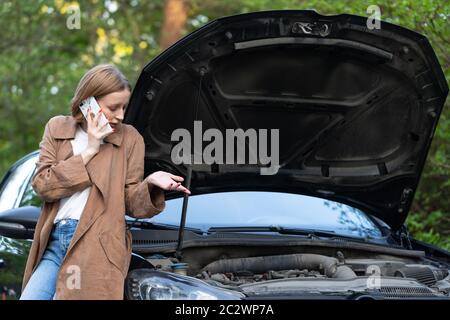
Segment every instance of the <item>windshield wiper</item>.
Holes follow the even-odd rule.
[[[354,241],[357,240],[364,241],[368,241],[369,237],[362,238],[342,235],[336,234],[335,232],[316,229],[285,228],[281,226],[274,225],[270,226],[244,226],[222,227],[212,227],[207,230],[208,233],[219,232],[276,232],[280,234],[295,235],[303,235],[309,238],[317,238],[322,237],[333,238],[346,239]]]
[[[178,231],[180,226],[168,224],[161,224],[147,221],[137,220],[127,220],[127,224],[129,228],[135,227],[143,229],[165,230],[174,230]],[[201,230],[203,229],[189,227],[185,227],[184,229],[195,233],[203,234],[205,231]]]

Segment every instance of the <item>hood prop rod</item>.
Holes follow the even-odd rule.
[[[178,237],[178,241],[176,250],[175,255],[179,261],[182,257],[182,249],[184,237],[184,233],[187,211],[188,201],[189,195],[185,193],[183,198],[182,211],[179,230]],[[195,108],[194,120],[197,120],[198,108],[199,104],[203,77],[206,73],[206,68],[202,66],[199,70],[200,75],[197,96]],[[185,181],[185,185],[187,189],[190,189],[192,173],[192,165],[194,162],[193,155],[191,155],[191,164],[187,166],[187,173]]]
[[[182,211],[179,230],[178,237],[178,242],[176,251],[175,255],[177,259],[181,259],[182,255],[181,253],[182,249],[183,241],[184,237],[184,233],[186,218],[188,202],[189,195],[185,193],[183,197]],[[190,189],[191,180],[192,174],[192,167],[190,164],[187,168],[187,175],[185,181],[185,188]]]

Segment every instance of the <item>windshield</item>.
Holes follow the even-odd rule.
[[[186,223],[186,227],[199,228],[206,231],[211,227],[276,226],[291,228],[310,229],[333,232],[340,235],[369,238],[378,238],[382,236],[381,231],[365,213],[352,207],[339,203],[319,198],[295,194],[275,192],[265,192],[242,191],[238,192],[228,192],[189,196]],[[183,199],[179,198],[166,201],[166,209],[161,213],[150,219],[145,220],[156,223],[169,224],[179,226]]]

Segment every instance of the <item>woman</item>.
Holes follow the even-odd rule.
[[[123,288],[131,257],[131,233],[127,230],[124,215],[139,218],[149,218],[159,213],[165,208],[164,190],[175,190],[190,193],[181,183],[183,178],[160,170],[144,178],[144,142],[142,136],[132,126],[121,123],[130,97],[131,86],[123,74],[112,65],[98,65],[87,72],[80,80],[71,104],[72,116],[55,116],[47,123],[40,146],[40,154],[32,184],[34,190],[44,201],[43,209],[37,224],[24,275],[22,299],[123,299]],[[110,134],[105,132],[105,127],[98,124],[100,112],[96,117],[90,112],[86,121],[79,108],[81,101],[91,96],[95,97],[113,130]]]

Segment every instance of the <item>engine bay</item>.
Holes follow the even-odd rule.
[[[154,254],[146,257],[156,270],[184,275],[198,279],[214,287],[241,292],[248,298],[275,297],[295,297],[317,295],[340,296],[357,299],[367,299],[442,298],[450,297],[450,283],[449,266],[421,257],[400,257],[392,255],[367,253],[356,250],[339,250],[328,248],[299,253],[290,251],[278,254],[273,254],[281,248],[245,248],[225,247],[191,248],[184,250],[182,259],[178,259],[169,254]]]

